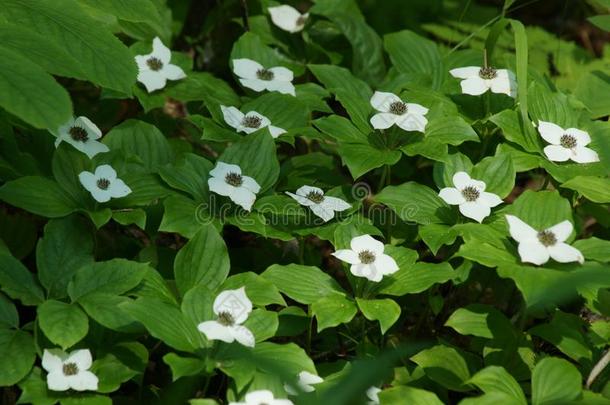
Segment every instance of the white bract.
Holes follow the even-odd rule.
[[[576,262],[584,263],[584,258],[581,252],[577,249],[565,243],[573,230],[573,224],[567,220],[561,222],[549,228],[540,231],[536,230],[517,217],[512,215],[506,215],[506,219],[508,223],[511,237],[518,242],[518,251],[522,261],[539,265],[546,263],[551,258],[561,263]]]
[[[137,78],[138,81],[143,84],[149,93],[165,87],[167,80],[178,80],[186,78],[184,71],[178,66],[170,63],[171,59],[171,50],[165,46],[159,38],[155,37],[153,41],[153,49],[151,53],[146,55],[137,55],[135,58],[139,71]]]
[[[490,215],[492,207],[495,207],[503,202],[499,196],[485,191],[486,186],[485,182],[473,179],[465,172],[456,172],[453,177],[452,180],[455,187],[446,187],[440,190],[439,195],[447,204],[454,205],[459,205],[459,211],[465,216],[480,222],[485,218]]]
[[[96,154],[110,151],[108,147],[97,140],[102,136],[102,132],[94,123],[84,116],[81,116],[76,118],[72,118],[65,124],[60,127],[55,134],[56,138],[55,144],[56,148],[62,141],[66,141],[80,151],[86,154],[89,158],[93,158]]]
[[[267,127],[273,138],[278,138],[281,134],[286,133],[286,130],[272,125],[269,119],[255,111],[250,111],[245,114],[235,107],[229,107],[221,105],[221,108],[225,122],[229,125],[237,130],[237,132],[244,132],[248,134],[252,133],[260,129]]]
[[[569,160],[579,163],[590,163],[599,161],[598,154],[593,150],[585,146],[591,142],[591,138],[587,132],[574,128],[569,128],[565,129],[551,122],[539,121],[538,126],[538,130],[543,139],[552,145],[544,147],[544,152],[548,159],[552,161],[561,162]]]
[[[284,384],[284,388],[286,392],[290,395],[296,396],[302,392],[308,393],[314,391],[315,389],[312,385],[318,384],[324,381],[322,378],[315,374],[305,371],[301,371],[298,375],[298,381],[296,382],[296,386],[289,384]]]
[[[384,244],[369,235],[362,235],[353,238],[350,243],[351,249],[345,249],[339,250],[333,253],[334,256],[343,261],[351,264],[350,270],[353,275],[360,277],[364,277],[371,281],[380,282],[383,276],[396,272],[399,268],[395,260],[390,256],[384,253]]]
[[[229,197],[232,201],[246,210],[250,211],[256,199],[256,193],[260,192],[260,187],[256,181],[250,177],[242,175],[241,168],[236,165],[218,161],[214,169],[210,171],[210,176],[208,183],[210,190],[220,195]]]
[[[396,95],[392,93],[376,91],[370,101],[371,105],[379,112],[370,119],[371,125],[376,129],[386,129],[394,125],[398,125],[401,128],[407,131],[418,131],[423,133],[428,122],[425,116],[429,110],[421,105],[413,103],[405,103]]]
[[[373,386],[368,389],[367,388],[366,394],[369,400],[366,405],[379,405],[380,401],[378,397],[379,392],[383,391],[377,387]]]
[[[292,33],[300,32],[304,27],[309,15],[308,13],[302,14],[297,10],[291,6],[287,5],[282,5],[274,7],[269,7],[268,10],[270,14],[272,22],[277,26],[283,30]]]
[[[213,302],[213,311],[217,318],[216,320],[202,322],[198,326],[198,330],[206,335],[208,340],[219,340],[229,343],[236,341],[245,346],[254,347],[255,343],[255,339],[251,331],[246,327],[242,325],[247,319],[252,309],[252,304],[245,292],[245,287],[234,290],[226,290],[220,293]]]
[[[490,90],[494,93],[498,93],[505,94],[511,97],[515,98],[517,85],[514,73],[506,69],[495,69],[491,67],[479,67],[472,66],[453,69],[449,72],[452,76],[461,79],[461,86],[463,94],[476,95],[480,95]]]
[[[253,391],[246,394],[244,402],[230,402],[229,405],[293,405],[293,402],[287,399],[275,399],[273,393],[268,390],[256,390],[258,391]]]
[[[302,205],[310,208],[314,214],[322,219],[326,222],[334,218],[335,212],[339,212],[351,208],[351,205],[339,198],[335,197],[325,196],[323,191],[320,188],[308,186],[302,186],[296,191],[296,195],[290,192],[285,193],[290,196]]]
[[[113,198],[121,198],[131,193],[133,191],[121,179],[117,178],[117,172],[109,165],[101,165],[96,168],[94,173],[84,171],[79,174],[79,179],[84,188],[88,190],[96,201],[101,202],[106,202]]]
[[[73,389],[78,391],[93,390],[98,390],[98,377],[90,371],[88,371],[92,364],[92,359],[91,352],[87,349],[76,350],[68,353],[58,349],[45,349],[43,353],[42,366],[47,372],[47,385],[49,390],[56,391],[65,391],[69,389]]]
[[[233,71],[239,78],[240,83],[244,86],[258,92],[265,90],[279,92],[283,94],[289,94],[295,97],[295,88],[292,83],[293,77],[293,72],[287,68],[279,66],[277,67],[265,68],[260,64],[252,59],[233,59]]]

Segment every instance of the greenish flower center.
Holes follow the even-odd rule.
[[[86,130],[84,128],[76,126],[74,126],[69,129],[69,133],[73,140],[82,142],[86,142],[88,139],[88,134]]]
[[[256,74],[258,78],[258,79],[268,81],[273,80],[274,76],[274,74],[272,71],[263,68],[257,71]]]
[[[150,57],[146,62],[149,68],[153,71],[158,71],[162,69],[163,67],[163,62],[159,59],[155,57]]]
[[[104,178],[101,178],[97,180],[97,187],[102,190],[107,190],[110,185],[110,181],[109,180]]]
[[[219,323],[224,326],[232,326],[236,323],[232,315],[228,312],[220,312],[218,315],[218,320],[217,318],[218,323]]]
[[[310,191],[306,196],[309,200],[317,204],[322,203],[320,202],[324,201],[324,196],[322,193],[315,191]]]
[[[71,362],[72,363],[69,363],[63,364],[62,370],[64,374],[64,375],[69,376],[76,375],[78,372],[79,371],[77,366],[76,364]]]
[[[497,70],[491,67],[482,67],[479,72],[479,76],[483,79],[489,80],[493,79],[498,76],[497,75]]]
[[[242,125],[249,128],[259,128],[262,122],[261,118],[260,118],[256,116],[245,116],[242,121]]]
[[[472,186],[468,186],[461,190],[461,192],[466,201],[471,202],[475,201],[479,198],[480,194],[479,190]]]
[[[402,102],[398,101],[390,104],[389,108],[389,112],[396,115],[401,115],[407,112],[407,105]]]
[[[368,250],[364,250],[364,251],[359,252],[358,256],[361,263],[364,264],[369,264],[374,262],[376,257],[374,253]]]
[[[541,244],[542,244],[547,247],[555,245],[557,243],[557,239],[553,232],[552,232],[548,230],[544,230],[544,231],[539,232],[537,236]]]
[[[565,134],[561,136],[560,141],[560,145],[565,148],[570,149],[571,149],[577,146],[577,141],[575,137],[571,135],[567,134]]]
[[[243,179],[241,175],[237,173],[231,172],[226,174],[225,178],[225,182],[230,185],[237,187],[241,186],[243,182]]]

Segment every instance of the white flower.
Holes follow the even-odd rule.
[[[412,103],[405,103],[396,95],[392,93],[376,91],[370,101],[372,107],[381,112],[374,115],[370,120],[372,126],[376,129],[386,129],[395,124],[407,131],[415,131],[424,132],[428,121],[425,116],[429,110],[421,105]]]
[[[287,399],[275,399],[273,393],[268,390],[258,390],[247,393],[245,397],[245,402],[230,402],[229,405],[293,405],[293,402]]]
[[[302,186],[297,190],[295,194],[288,192],[285,193],[290,196],[300,204],[304,206],[310,207],[314,214],[322,219],[326,222],[334,218],[335,211],[339,212],[350,208],[352,206],[340,198],[325,196],[323,191],[320,188],[308,186]]]
[[[45,349],[43,353],[42,366],[47,372],[47,381],[48,389],[54,391],[65,391],[69,389],[73,389],[78,391],[93,390],[98,390],[98,377],[90,371],[88,371],[92,364],[92,358],[91,353],[88,349],[76,350],[70,353],[66,353],[58,349]]]
[[[559,162],[566,161],[570,159],[578,163],[590,163],[599,161],[598,154],[593,150],[585,146],[591,142],[591,138],[587,132],[574,128],[564,129],[557,125],[551,122],[539,121],[538,126],[538,130],[543,139],[551,144],[544,148],[545,154],[549,160]]]
[[[361,235],[352,239],[350,243],[351,250],[347,249],[338,250],[332,255],[343,261],[351,264],[350,270],[355,276],[364,277],[372,281],[380,282],[383,276],[396,272],[399,268],[395,260],[384,252],[384,244],[369,235]]]
[[[198,330],[206,335],[208,340],[220,340],[224,342],[230,343],[236,340],[242,345],[250,347],[254,347],[255,343],[255,339],[251,331],[246,327],[242,325],[247,319],[249,314],[252,310],[252,304],[245,293],[245,287],[234,290],[226,290],[220,293],[213,302],[213,310],[218,320],[201,322],[198,326]]]
[[[451,205],[459,205],[459,211],[465,216],[480,222],[485,218],[490,215],[492,207],[495,207],[503,202],[499,196],[485,191],[486,186],[485,182],[473,179],[465,172],[458,172],[454,174],[452,181],[455,187],[447,187],[440,190],[439,195],[445,202]]]
[[[244,132],[248,134],[252,133],[262,128],[268,127],[269,131],[273,138],[278,138],[281,134],[286,133],[286,130],[272,125],[269,119],[255,111],[251,111],[245,114],[240,111],[235,107],[228,107],[221,104],[221,109],[226,123],[237,130],[237,132]]]
[[[290,395],[296,396],[302,392],[308,393],[314,391],[315,389],[312,385],[318,384],[324,381],[322,378],[315,374],[310,373],[306,371],[301,371],[298,375],[298,380],[296,386],[289,384],[284,384],[284,388],[286,392]]]
[[[88,190],[96,201],[101,202],[106,202],[113,198],[121,198],[131,193],[133,191],[121,179],[117,178],[117,172],[109,165],[101,165],[96,168],[94,173],[84,171],[79,174],[79,179],[84,188]]]
[[[494,93],[502,93],[514,98],[516,97],[516,81],[514,73],[505,69],[496,69],[489,67],[479,67],[471,66],[469,67],[458,68],[450,70],[450,74],[454,77],[462,79],[461,83],[462,93],[472,95],[480,95],[490,90]]]
[[[96,154],[110,151],[107,145],[97,141],[102,135],[101,131],[94,123],[84,116],[81,116],[76,118],[72,118],[65,124],[60,127],[55,134],[57,138],[55,142],[56,147],[64,140],[73,146],[78,150],[86,154],[89,158],[93,158]]]
[[[538,265],[542,265],[552,258],[558,262],[564,263],[577,261],[584,264],[584,258],[581,252],[577,249],[565,243],[564,243],[573,231],[573,225],[567,220],[559,223],[549,228],[539,231],[534,229],[517,217],[512,215],[506,215],[506,219],[508,223],[511,237],[519,243],[518,247],[518,251],[522,261],[532,263]]]
[[[373,386],[368,389],[367,388],[366,394],[370,401],[367,402],[367,405],[379,405],[380,401],[378,397],[379,392],[383,391],[377,387]]]
[[[223,196],[229,197],[232,201],[249,212],[256,199],[256,193],[260,192],[260,187],[256,181],[250,177],[242,175],[240,166],[225,163],[218,161],[214,169],[209,172],[211,176],[208,180],[208,184],[211,191]]]
[[[149,93],[165,87],[167,80],[178,80],[186,78],[184,71],[178,66],[170,63],[171,59],[171,53],[170,49],[166,47],[158,37],[155,37],[153,41],[153,50],[150,54],[144,55],[139,55],[135,56],[135,60],[138,66],[139,71],[137,80],[144,85]]]
[[[300,32],[304,27],[309,15],[308,13],[302,14],[297,10],[291,6],[287,5],[282,5],[274,7],[269,7],[268,10],[274,24],[283,30],[292,33]]]
[[[255,91],[260,92],[264,90],[277,91],[283,94],[289,94],[295,96],[295,89],[292,83],[293,77],[293,72],[285,67],[277,67],[265,68],[255,61],[248,59],[233,59],[233,72],[240,78],[239,80],[242,85]]]

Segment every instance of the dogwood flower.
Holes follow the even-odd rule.
[[[297,10],[291,6],[287,5],[282,5],[274,7],[269,7],[268,10],[270,14],[272,22],[277,26],[283,30],[292,33],[300,32],[304,27],[309,15],[308,13],[302,14]]]
[[[296,195],[290,192],[286,192],[286,194],[293,198],[300,204],[310,208],[315,215],[327,222],[333,218],[335,214],[335,211],[339,212],[350,208],[352,206],[338,197],[325,196],[323,191],[319,188],[310,186],[302,186],[296,191]]]
[[[296,386],[289,384],[284,384],[284,388],[286,392],[290,395],[295,396],[303,392],[307,393],[315,391],[315,389],[312,385],[318,384],[324,381],[322,378],[315,374],[305,371],[301,371],[298,375],[298,380]]]
[[[551,258],[558,262],[564,263],[577,261],[582,264],[584,260],[582,253],[577,249],[565,243],[567,239],[573,231],[573,224],[567,220],[561,222],[549,228],[540,231],[536,230],[517,217],[512,215],[506,215],[506,219],[508,223],[511,237],[518,242],[518,251],[522,261],[540,265],[544,264]]]
[[[491,214],[491,208],[497,206],[503,202],[499,196],[493,193],[485,192],[486,184],[482,181],[473,179],[465,172],[458,172],[454,174],[452,181],[455,187],[446,187],[440,190],[439,197],[444,200],[447,204],[454,205],[459,205],[459,211],[465,216],[480,222]]]
[[[96,168],[94,173],[84,171],[79,174],[79,179],[84,188],[88,190],[96,201],[101,202],[106,202],[113,198],[121,198],[131,193],[133,191],[121,179],[117,178],[117,172],[109,165],[101,165]]]
[[[587,132],[574,128],[565,129],[551,122],[539,121],[538,126],[538,130],[543,139],[552,145],[544,147],[544,152],[548,159],[552,161],[561,162],[569,160],[579,163],[590,163],[599,161],[599,155],[593,150],[585,146],[591,142],[591,138]]]
[[[449,72],[454,78],[464,79],[460,82],[463,94],[476,95],[480,95],[490,90],[494,93],[498,93],[505,94],[511,97],[515,98],[517,89],[516,80],[514,73],[506,69],[495,69],[491,67],[479,67],[472,66],[453,69]]]
[[[204,321],[198,325],[198,330],[206,335],[208,340],[219,340],[229,343],[236,341],[245,346],[254,347],[255,343],[255,339],[251,331],[246,327],[242,325],[247,319],[252,309],[252,304],[245,292],[245,287],[234,290],[226,290],[220,293],[215,299],[213,305],[213,311],[217,318],[216,320]]]
[[[373,386],[366,390],[366,396],[367,396],[369,400],[366,405],[379,405],[380,401],[378,397],[379,392],[383,391],[377,387]]]
[[[287,399],[275,399],[273,393],[268,390],[258,390],[247,393],[245,397],[245,402],[230,402],[229,405],[293,405],[293,402]]]
[[[236,165],[218,161],[214,169],[210,171],[210,176],[208,183],[210,190],[220,195],[229,197],[232,201],[249,212],[256,199],[256,193],[260,192],[260,187],[256,181],[250,177],[242,175],[241,168]]]
[[[138,55],[134,57],[139,70],[137,80],[144,85],[148,92],[150,93],[156,90],[164,88],[167,80],[178,80],[186,78],[184,71],[178,66],[170,63],[171,59],[171,50],[163,44],[159,37],[155,37],[153,41],[153,49],[151,53],[146,55]]]
[[[294,76],[292,71],[284,67],[279,66],[277,67],[265,68],[260,64],[252,59],[233,59],[233,71],[239,78],[240,83],[244,86],[258,92],[265,90],[279,92],[283,94],[289,94],[295,97],[295,88],[292,82]]]
[[[60,127],[55,133],[56,137],[55,145],[57,148],[62,141],[66,141],[80,151],[86,154],[89,158],[93,158],[96,154],[110,151],[108,146],[96,140],[102,136],[101,130],[91,121],[86,117],[80,116],[76,118],[72,118],[65,124]]]
[[[268,118],[254,111],[247,112],[246,114],[243,113],[235,107],[229,107],[221,105],[221,108],[225,122],[229,125],[237,130],[237,132],[244,132],[248,134],[252,133],[260,129],[267,127],[273,138],[278,138],[281,134],[286,133],[286,130],[272,125]]]
[[[405,103],[396,95],[392,93],[376,91],[373,95],[370,101],[371,106],[379,112],[370,119],[371,125],[376,129],[386,129],[396,124],[401,128],[407,131],[415,131],[424,132],[428,121],[425,116],[429,110],[421,105],[413,103]]]
[[[98,390],[98,377],[90,371],[88,371],[92,364],[92,359],[91,352],[87,349],[76,350],[69,353],[64,352],[58,349],[45,349],[43,353],[42,366],[47,372],[47,385],[49,390],[56,391],[65,391],[69,389],[73,389],[78,391],[93,390]]]
[[[384,244],[369,235],[362,235],[353,238],[350,243],[351,249],[344,249],[336,251],[332,255],[345,262],[351,264],[350,270],[352,274],[358,277],[364,277],[371,281],[380,282],[383,276],[396,272],[399,268],[395,260],[390,256],[384,253]]]

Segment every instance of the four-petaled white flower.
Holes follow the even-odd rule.
[[[245,114],[235,107],[228,107],[221,104],[221,108],[225,122],[229,125],[237,130],[237,132],[244,132],[248,134],[252,133],[260,129],[267,127],[273,138],[278,138],[281,134],[286,133],[286,130],[272,125],[269,119],[255,111],[250,111]]]
[[[79,179],[84,188],[88,190],[96,201],[101,202],[106,202],[113,198],[121,198],[131,193],[133,191],[121,179],[117,178],[117,172],[109,165],[101,165],[96,168],[94,173],[84,171],[79,174]]]
[[[339,250],[333,253],[334,256],[343,261],[351,264],[350,270],[353,275],[360,277],[364,277],[371,281],[380,282],[383,276],[396,272],[399,268],[395,260],[390,256],[384,253],[384,244],[369,235],[362,235],[353,238],[350,243],[351,249],[345,249]]]
[[[267,390],[256,390],[258,391],[253,391],[246,394],[244,402],[230,402],[229,405],[294,405],[293,402],[287,399],[276,399],[271,391]]]
[[[210,190],[220,195],[229,197],[232,201],[246,210],[250,211],[256,199],[256,193],[260,192],[260,187],[256,181],[250,177],[242,175],[241,168],[236,165],[218,161],[214,169],[210,171],[210,176],[208,183]]]
[[[265,90],[274,91],[295,96],[295,88],[292,82],[294,77],[292,71],[284,67],[279,66],[277,67],[265,68],[260,64],[252,59],[233,59],[233,71],[239,78],[240,83],[244,86],[258,92]]]
[[[503,202],[499,196],[485,191],[486,186],[485,182],[473,179],[465,172],[458,172],[454,174],[452,181],[455,187],[446,187],[440,190],[439,195],[445,202],[451,205],[459,205],[459,211],[465,216],[480,222],[485,218],[490,215],[492,207],[495,207]]]
[[[320,188],[308,186],[302,186],[296,191],[296,195],[290,192],[285,193],[290,196],[302,205],[310,208],[314,214],[322,219],[326,222],[334,218],[335,211],[339,212],[351,208],[351,205],[338,197],[325,196],[323,191]]]
[[[569,128],[565,129],[551,122],[539,121],[538,126],[538,130],[543,139],[552,145],[544,147],[544,152],[548,159],[552,161],[561,162],[569,160],[579,163],[590,163],[599,161],[598,154],[593,150],[585,146],[591,142],[591,138],[587,132],[574,128]]]
[[[366,405],[379,405],[380,401],[378,397],[379,392],[383,391],[377,387],[373,386],[366,390],[366,396],[367,396],[369,400]]]
[[[56,391],[65,391],[69,389],[73,389],[78,391],[93,390],[98,390],[98,377],[89,370],[92,364],[92,359],[91,352],[87,349],[76,350],[69,353],[64,352],[58,349],[45,349],[43,353],[42,366],[47,372],[47,385],[49,390]]]
[[[546,263],[551,257],[558,262],[564,263],[577,261],[584,264],[584,258],[581,252],[577,249],[565,243],[573,230],[573,224],[567,220],[561,222],[549,228],[539,231],[536,230],[517,217],[512,215],[506,215],[506,219],[509,226],[509,231],[512,238],[518,242],[518,251],[522,261],[540,265]]]
[[[213,311],[217,318],[216,320],[202,322],[198,326],[198,330],[206,335],[208,340],[219,340],[229,343],[236,341],[245,346],[254,347],[255,343],[255,339],[251,331],[246,327],[242,325],[247,319],[252,309],[252,304],[245,292],[245,287],[234,290],[226,290],[220,293],[213,302]]]
[[[294,396],[298,395],[302,392],[308,393],[316,390],[312,385],[318,384],[324,381],[322,378],[315,374],[305,371],[301,371],[298,375],[298,381],[296,382],[296,386],[292,384],[284,384],[284,388],[287,393]]]
[[[135,56],[135,60],[138,66],[139,72],[137,78],[138,81],[143,84],[149,93],[165,87],[167,80],[178,80],[186,78],[184,71],[178,66],[170,63],[171,59],[171,50],[163,44],[159,37],[155,37],[153,41],[153,49],[151,53],[146,55],[139,55]]]
[[[479,67],[472,66],[453,69],[449,72],[452,76],[461,79],[461,86],[463,94],[476,95],[480,95],[490,90],[494,93],[498,93],[505,94],[511,97],[515,98],[517,88],[515,76],[513,72],[506,69],[495,69],[491,67]]]
[[[376,129],[386,129],[396,124],[404,130],[424,132],[428,121],[425,116],[429,110],[421,105],[413,103],[405,103],[396,95],[392,93],[376,91],[369,102],[379,113],[375,114],[370,120],[372,126]]]
[[[300,12],[291,6],[287,5],[282,5],[274,7],[269,7],[268,10],[270,14],[272,22],[277,26],[283,30],[292,33],[300,32],[304,27],[309,15],[308,13],[301,14]]]
[[[57,138],[55,142],[56,148],[64,140],[73,146],[78,150],[86,154],[89,158],[93,158],[96,154],[110,151],[108,147],[97,140],[102,136],[102,132],[94,123],[84,116],[81,116],[76,118],[72,118],[65,124],[60,127],[55,134]]]

